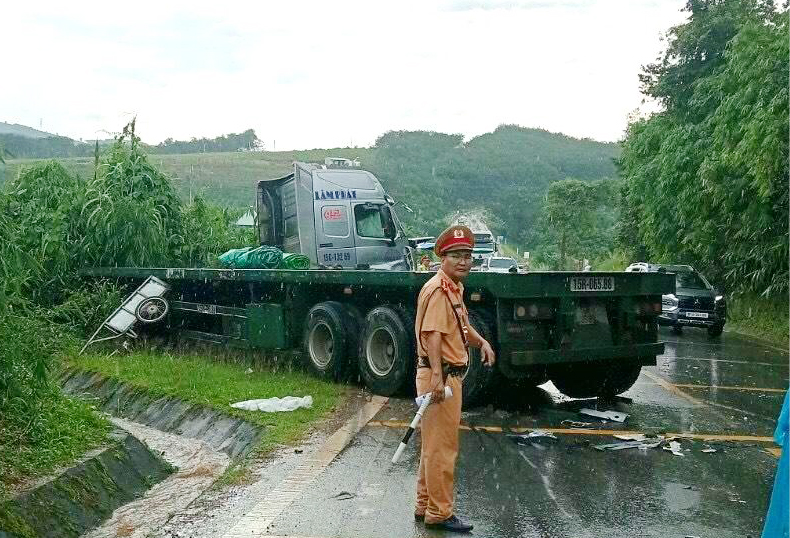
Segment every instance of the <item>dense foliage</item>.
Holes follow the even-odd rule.
[[[555,181],[549,186],[544,199],[541,217],[538,223],[541,247],[534,257],[533,268],[535,263],[556,270],[574,270],[583,269],[583,259],[596,262],[611,256],[614,245],[613,231],[616,221],[615,195],[618,183],[615,179],[586,182],[575,179]]]
[[[93,144],[79,142],[67,137],[59,136],[52,136],[44,138],[34,138],[22,135],[1,133],[0,140],[1,154],[6,158],[57,158],[90,156],[93,151]]]
[[[181,154],[215,152],[224,152],[245,150],[248,151],[262,149],[263,145],[253,129],[249,129],[241,133],[232,133],[211,139],[205,138],[193,138],[188,141],[180,141],[168,138],[161,143],[154,146],[149,146],[150,153],[164,154]]]
[[[669,31],[669,46],[659,63],[646,67],[643,75],[644,91],[664,104],[666,110],[630,124],[624,145],[621,163],[625,181],[620,240],[630,251],[660,261],[694,263],[730,289],[769,294],[788,290],[788,12],[774,13],[771,3],[754,0],[691,0],[685,8],[690,14],[688,22]]]
[[[16,133],[0,133],[0,157],[12,159],[25,159],[83,157],[93,156],[96,141],[84,142],[57,135],[35,137]],[[139,144],[150,154],[180,154],[260,150],[264,145],[251,128],[241,133],[231,133],[213,138],[193,138],[187,141],[180,141],[169,138],[156,145]],[[97,141],[102,148],[114,145],[114,139]]]
[[[47,376],[61,352],[72,348],[73,337],[84,338],[119,304],[125,291],[108,282],[92,282],[89,288],[79,281],[78,269],[91,265],[209,265],[226,249],[255,243],[253,234],[230,227],[238,214],[206,204],[200,197],[187,204],[181,202],[168,177],[149,161],[135,134],[133,121],[96,163],[92,178],[78,178],[56,161],[43,161],[23,170],[0,192],[0,446],[13,437],[21,450],[9,451],[0,448],[0,469],[5,479],[14,479],[29,466],[44,469],[86,446],[69,438],[52,451],[44,446],[52,443],[51,437],[62,435],[61,423],[89,430],[86,439],[104,434],[103,420],[93,414],[86,405],[66,400]]]
[[[614,159],[620,153],[617,145],[577,139],[536,129],[529,129],[511,125],[502,125],[493,132],[479,136],[464,144],[462,136],[430,132],[388,132],[377,139],[373,161],[368,168],[376,174],[395,199],[404,201],[413,211],[398,209],[412,234],[436,234],[449,224],[448,219],[457,211],[486,211],[498,218],[490,226],[495,234],[505,236],[507,241],[535,250],[545,245],[546,236],[540,232],[539,227],[544,197],[551,183],[572,177],[586,182],[617,177]]]

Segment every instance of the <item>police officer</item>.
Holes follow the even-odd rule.
[[[421,453],[417,489],[416,521],[425,521],[426,526],[457,532],[470,532],[474,526],[459,519],[453,512],[454,469],[458,448],[458,438],[462,401],[461,376],[466,368],[468,360],[467,345],[480,348],[483,363],[491,367],[496,359],[491,345],[469,324],[467,310],[463,302],[463,281],[471,270],[474,236],[467,226],[451,226],[436,239],[434,251],[441,259],[441,268],[422,288],[418,300],[415,327],[418,355],[416,385],[418,396],[432,391],[432,401],[422,417],[421,438]],[[452,397],[444,399],[444,385],[452,387]]]

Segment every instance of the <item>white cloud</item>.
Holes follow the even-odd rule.
[[[683,20],[683,1],[637,0],[571,0],[556,2],[537,0],[429,0],[385,3],[360,1],[304,1],[253,3],[138,2],[134,4],[14,3],[4,8],[4,31],[0,37],[4,65],[5,83],[0,86],[0,120],[30,125],[73,137],[92,138],[99,130],[118,130],[132,114],[137,114],[139,132],[148,143],[171,137],[212,136],[254,128],[269,148],[286,149],[370,144],[388,129],[426,129],[475,136],[508,122],[604,140],[621,138],[629,113],[641,104],[637,75],[641,66],[654,60],[661,48],[658,35]]]

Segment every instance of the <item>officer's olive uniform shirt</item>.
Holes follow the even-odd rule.
[[[468,361],[468,355],[451,303],[461,307],[455,309],[459,315],[464,326],[468,326],[468,312],[463,302],[463,293],[464,289],[462,283],[456,284],[440,269],[423,287],[419,295],[418,300],[415,326],[418,352],[418,357],[427,357],[427,333],[436,331],[442,333],[441,346],[442,361],[455,366],[465,366]]]

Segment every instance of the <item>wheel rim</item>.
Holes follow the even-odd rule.
[[[395,336],[389,328],[385,327],[379,327],[374,330],[368,338],[366,346],[366,358],[371,371],[378,377],[384,377],[392,371],[398,356],[398,346]]]
[[[311,330],[308,339],[308,347],[311,359],[316,366],[323,370],[327,368],[332,359],[334,347],[334,339],[331,331],[328,325],[323,322],[318,322]]]
[[[137,319],[145,323],[154,323],[164,318],[168,311],[168,305],[166,301],[160,297],[151,297],[142,301],[138,306],[136,312]]]

